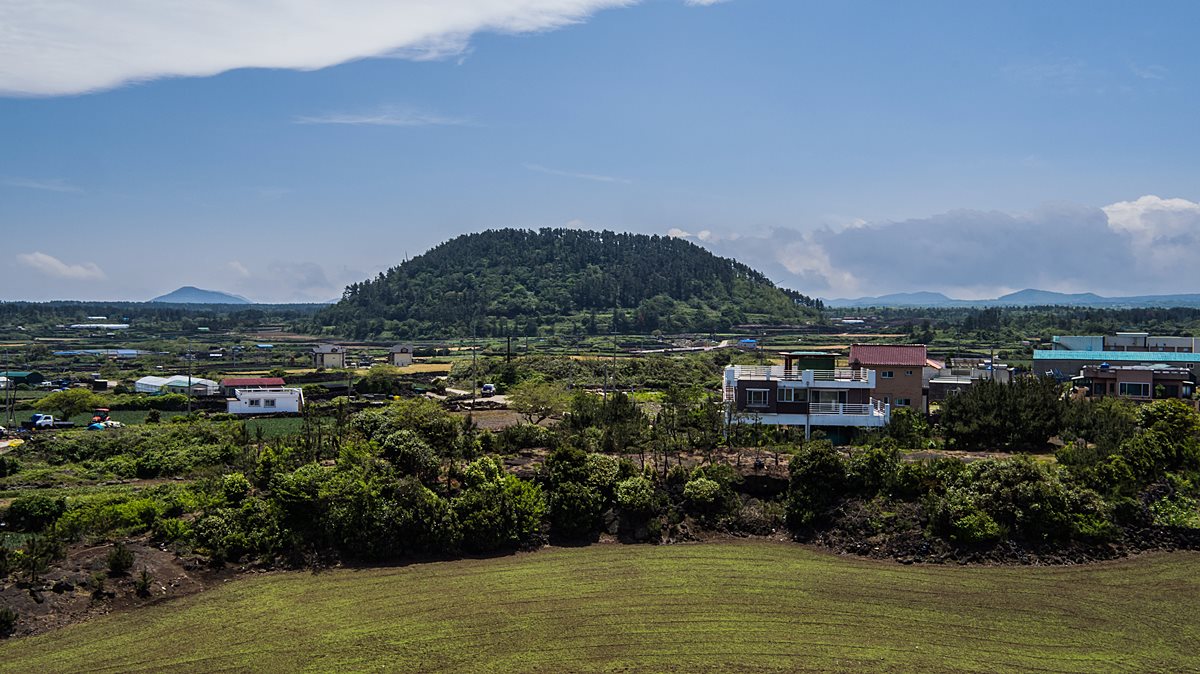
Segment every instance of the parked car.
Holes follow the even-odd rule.
[[[57,421],[53,415],[34,413],[31,417],[29,421],[22,422],[22,428],[32,430],[37,429],[37,430],[61,428],[72,428],[75,424],[69,421]]]

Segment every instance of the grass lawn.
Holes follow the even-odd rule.
[[[1200,619],[1193,608],[1200,599],[1200,554],[1179,552],[1089,566],[1053,568],[904,566],[828,555],[785,543],[731,542],[681,546],[598,545],[497,558],[320,573],[281,573],[236,580],[204,593],[134,611],[111,614],[49,634],[0,644],[0,672],[56,671],[444,671],[448,672],[701,671],[937,671],[1194,671],[1200,667]]]

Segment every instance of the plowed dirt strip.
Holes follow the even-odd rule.
[[[1020,672],[1200,671],[1200,618],[1193,608],[1200,599],[1200,554],[1179,552],[1079,567],[916,567],[833,556],[786,544],[727,542],[665,547],[601,545],[486,559],[314,574],[284,573],[241,579],[205,593],[0,645],[0,672],[320,671],[543,672],[871,671]]]

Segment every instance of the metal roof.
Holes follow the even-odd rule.
[[[852,344],[850,348],[849,359],[852,365],[856,362],[863,365],[881,365],[925,367],[927,359],[927,349],[925,345],[892,345]]]
[[[1146,363],[1200,363],[1200,353],[1164,352],[1116,351],[1073,351],[1051,350],[1034,350],[1033,355],[1034,360],[1062,360],[1111,361]]]
[[[280,387],[285,386],[285,379],[276,377],[231,377],[221,380],[221,386],[226,388],[244,386],[265,386]]]

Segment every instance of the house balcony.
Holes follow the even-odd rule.
[[[848,403],[816,402],[770,408],[747,406],[735,410],[730,407],[731,417],[743,423],[753,424],[816,427],[843,427],[876,428],[886,426],[890,419],[890,405],[880,400],[871,399],[866,403]]]
[[[858,388],[869,389],[875,387],[875,371],[866,369],[839,368],[834,370],[788,369],[781,365],[758,366],[732,365],[725,368],[725,380],[727,385],[742,380],[794,382],[797,387],[808,388]]]

